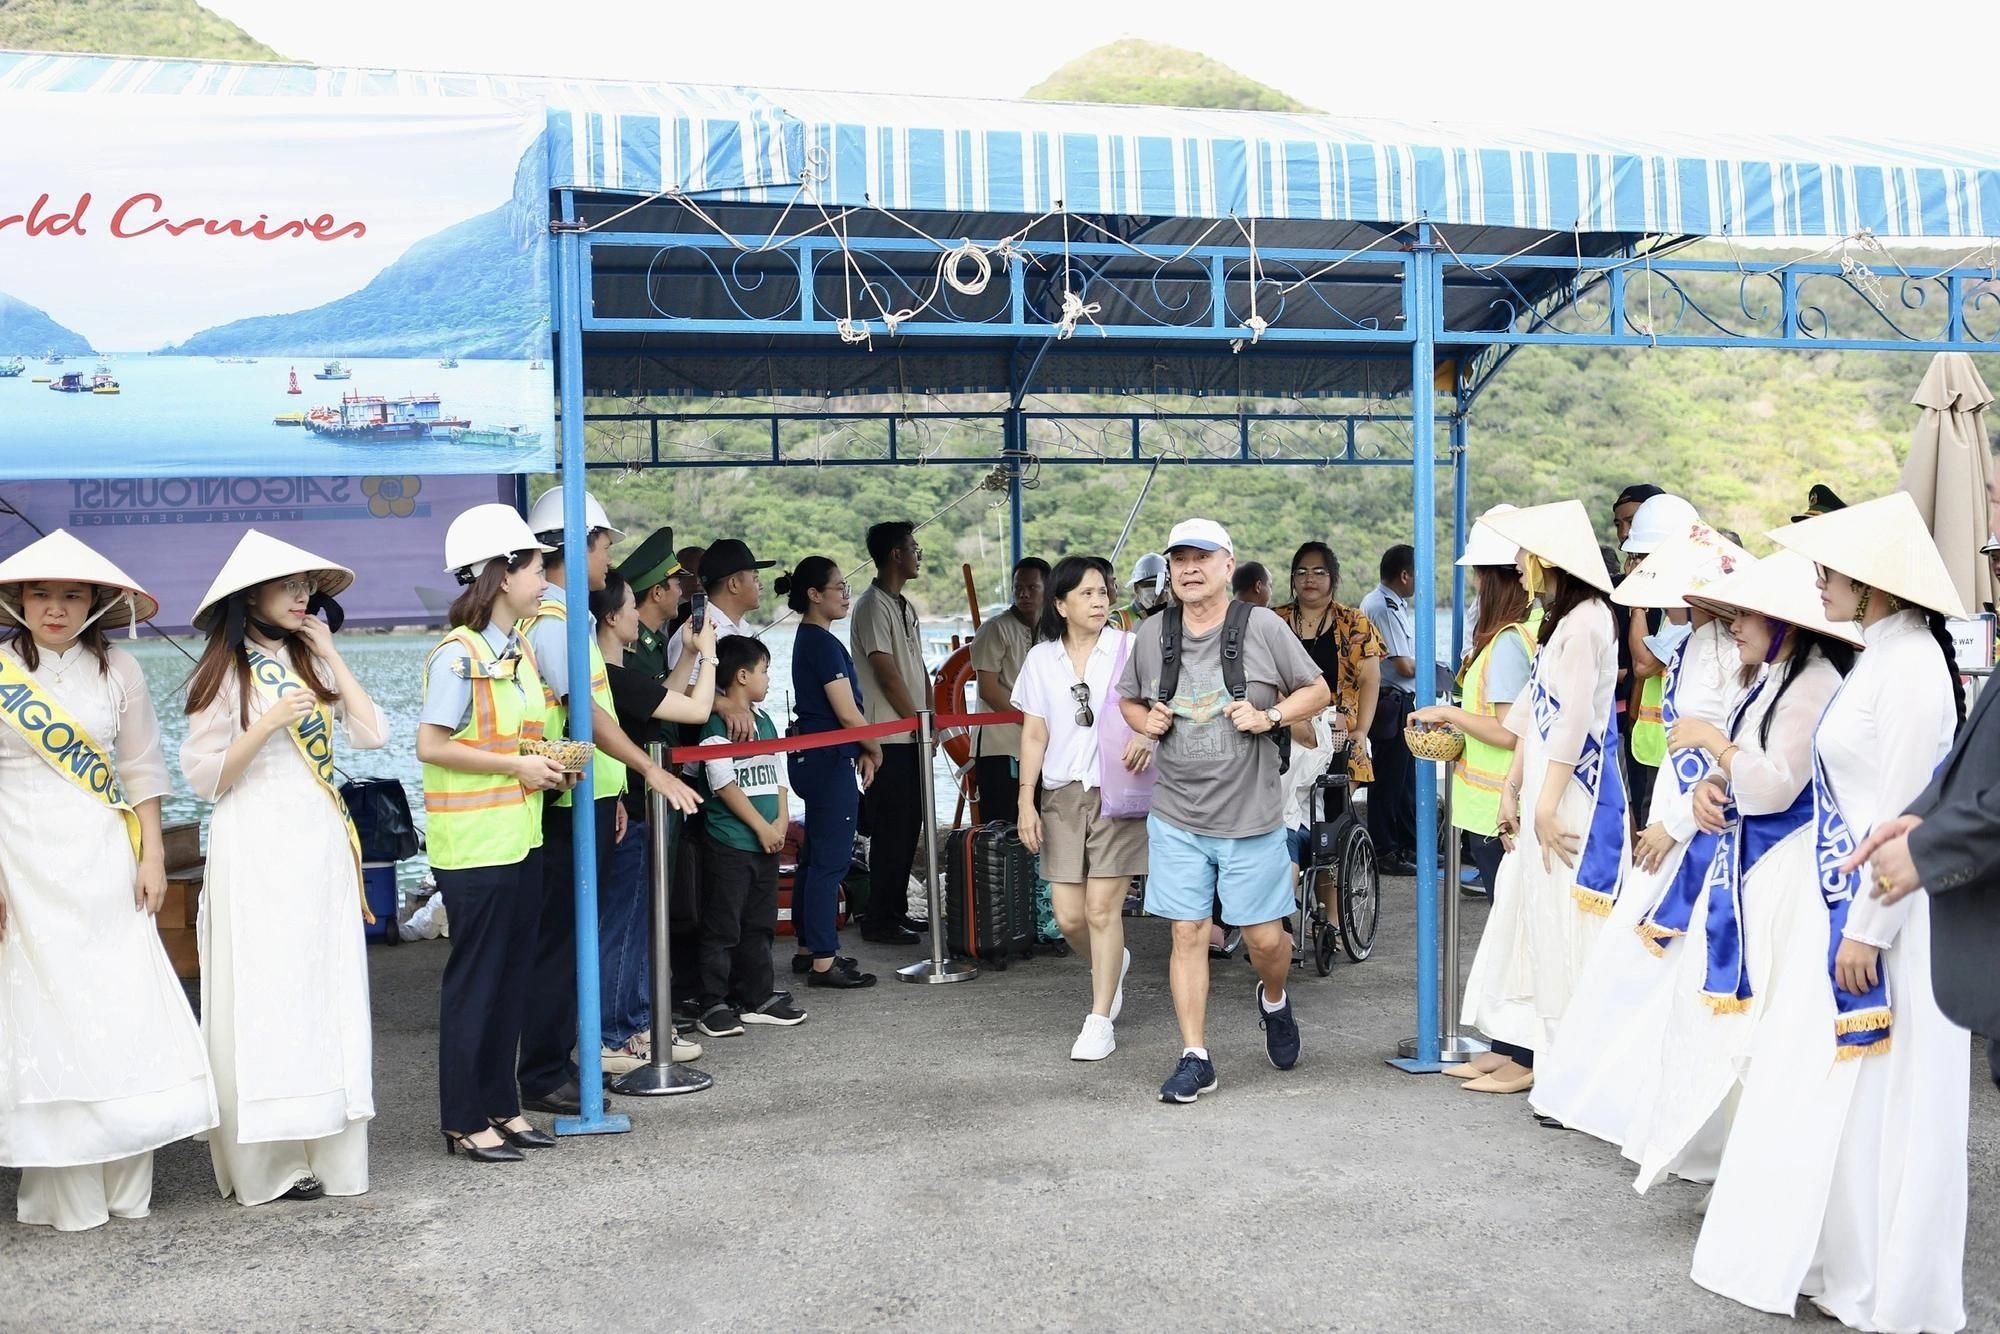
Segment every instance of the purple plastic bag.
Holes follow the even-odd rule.
[[[1115,819],[1141,818],[1150,814],[1156,770],[1151,766],[1135,775],[1124,767],[1123,754],[1135,734],[1125,722],[1118,704],[1117,686],[1133,637],[1128,633],[1123,637],[1103,707],[1097,710],[1097,737],[1100,773],[1100,809],[1103,816]]]

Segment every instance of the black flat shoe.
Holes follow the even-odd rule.
[[[853,989],[873,986],[876,981],[875,975],[836,964],[827,970],[809,972],[806,976],[806,985],[810,988]]]
[[[493,1146],[481,1146],[471,1143],[466,1135],[445,1131],[444,1136],[447,1146],[448,1155],[455,1155],[462,1150],[470,1160],[483,1163],[514,1162],[523,1161],[525,1156],[520,1150],[505,1143]]]
[[[543,1149],[555,1147],[558,1142],[554,1136],[531,1125],[522,1130],[511,1129],[503,1121],[495,1120],[489,1122],[508,1144],[518,1149]]]
[[[815,956],[809,953],[795,953],[791,963],[791,969],[794,975],[804,975],[813,971]],[[847,956],[835,954],[834,959],[834,966],[839,967],[844,966],[852,968],[858,966],[855,960]]]
[[[580,1090],[577,1084],[572,1080],[544,1094],[531,1096],[523,1092],[520,1101],[523,1109],[556,1115],[571,1116],[580,1115]]]
[[[899,925],[892,924],[888,926],[863,928],[862,937],[867,942],[880,944],[901,945],[915,944],[919,938],[918,934]]]
[[[299,1179],[292,1188],[285,1192],[278,1198],[286,1200],[303,1201],[314,1201],[322,1198],[325,1193],[323,1184],[316,1178],[309,1175]]]

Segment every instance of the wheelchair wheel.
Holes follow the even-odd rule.
[[[1355,962],[1365,961],[1372,951],[1379,915],[1379,880],[1374,849],[1366,831],[1357,824],[1350,823],[1338,842],[1340,872],[1338,902],[1341,942],[1346,953]]]
[[[1330,975],[1337,946],[1337,932],[1332,922],[1322,921],[1317,924],[1314,946],[1314,960],[1317,973],[1323,977]]]

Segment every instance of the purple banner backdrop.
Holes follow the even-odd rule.
[[[104,479],[0,483],[0,559],[21,549],[43,532],[66,528],[139,580],[162,604],[156,626],[167,633],[186,633],[190,616],[243,531],[253,527],[356,570],[356,584],[340,598],[350,624],[368,626],[439,624],[456,587],[443,568],[443,537],[452,518],[472,505],[513,499],[511,478],[468,475],[432,477],[404,476]]]

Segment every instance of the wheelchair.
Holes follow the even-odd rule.
[[[1366,828],[1356,816],[1350,798],[1348,766],[1352,745],[1334,750],[1327,773],[1315,781],[1310,798],[1306,863],[1299,877],[1294,940],[1294,966],[1302,966],[1310,956],[1320,976],[1330,975],[1337,947],[1354,962],[1364,962],[1372,952],[1379,916],[1379,876],[1375,851]]]

